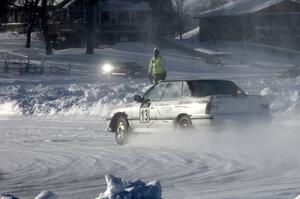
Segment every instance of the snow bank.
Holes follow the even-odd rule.
[[[107,190],[103,193],[102,193],[95,199],[135,199],[139,198],[148,199],[161,199],[161,185],[159,181],[153,181],[147,184],[139,180],[131,182],[127,182],[126,180],[119,178],[116,177],[112,175],[106,175],[105,177],[107,185]]]
[[[266,87],[261,90],[260,94],[268,99],[271,105],[270,107],[272,112],[276,119],[288,118],[292,118],[299,114],[300,112],[300,99],[299,95],[300,85],[300,78],[272,78],[268,80],[265,79],[265,82],[262,83],[266,85]]]
[[[300,199],[300,195],[298,195],[298,196],[293,199]]]
[[[8,102],[0,103],[0,115],[5,115],[10,116],[15,115],[19,116],[22,115],[22,112],[20,111],[18,103],[15,101],[10,101],[12,102]]]
[[[58,199],[58,196],[52,192],[50,191],[42,191],[39,195],[34,198],[35,199]]]
[[[26,35],[24,34],[20,34],[16,32],[5,32],[0,34],[0,39],[22,39],[26,38]]]
[[[58,199],[58,196],[54,193],[50,191],[42,191],[41,193],[37,195],[34,199]],[[0,199],[18,199],[18,198],[10,194],[3,193],[5,194],[0,194]]]
[[[107,185],[107,189],[104,193],[100,193],[100,195],[95,199],[162,199],[162,192],[161,185],[159,181],[152,181],[147,184],[140,180],[132,181],[127,181],[123,179],[116,177],[112,175],[106,175],[105,177]],[[54,193],[50,191],[43,191],[33,199],[58,199],[59,197]],[[14,196],[9,194],[0,194],[0,199],[19,199]]]
[[[66,82],[62,84],[45,83],[35,84],[30,84],[0,85],[0,115],[14,115],[18,116],[23,115],[50,116],[58,115],[67,116],[98,116],[103,117],[114,106],[121,106],[126,103],[132,101],[135,94],[145,92],[149,86],[144,82],[133,81],[121,79],[119,80],[114,79],[109,81],[103,80],[93,83],[70,83]],[[291,118],[295,115],[299,115],[300,111],[300,78],[285,78],[272,77],[268,78],[248,78],[236,81],[243,89],[251,94],[259,94],[267,98],[271,106],[270,107],[274,117],[278,119],[283,118]]]
[[[187,39],[198,39],[199,31],[200,31],[200,27],[198,27],[194,29],[187,32],[182,35],[182,39],[186,40]],[[179,40],[180,38],[178,35],[175,39]]]
[[[129,81],[123,83],[99,82],[93,83],[81,83],[73,84],[75,83],[57,84],[40,84],[16,85],[0,86],[0,115],[37,115],[41,116],[46,115],[64,115],[68,116],[71,115],[88,116],[86,115],[95,116],[104,116],[111,106],[121,105],[124,103],[131,101],[136,93],[141,91],[147,84],[141,83],[136,83]]]
[[[18,198],[12,195],[4,193],[5,194],[0,194],[0,199],[18,199]]]

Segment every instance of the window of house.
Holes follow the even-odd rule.
[[[104,24],[109,24],[110,22],[110,16],[109,12],[102,12],[101,15],[101,22]]]
[[[148,19],[148,17],[147,13],[143,12],[138,12],[137,15],[137,22],[141,24],[142,23],[147,23]]]
[[[123,11],[124,12],[119,12],[118,15],[118,24],[129,24],[129,12]]]
[[[130,24],[136,24],[137,22],[137,12],[130,12]]]
[[[115,12],[110,12],[110,23],[113,24],[117,24],[117,13]]]

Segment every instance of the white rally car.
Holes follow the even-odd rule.
[[[254,95],[248,95],[235,84],[231,81],[223,80],[177,80],[173,81],[162,81],[148,89],[143,96],[135,95],[135,101],[127,104],[123,107],[114,109],[109,112],[106,118],[109,131],[114,133],[117,144],[123,144],[127,142],[130,133],[139,132],[151,132],[174,129],[198,128],[223,124],[229,121],[253,121],[253,119],[260,120],[270,120],[271,116],[268,103],[263,97]]]

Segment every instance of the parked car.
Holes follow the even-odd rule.
[[[136,77],[137,76],[147,75],[147,71],[141,65],[136,62],[131,62],[127,61],[129,62],[121,62],[107,63],[102,66],[102,74],[106,76],[126,76],[132,78]]]
[[[228,124],[227,121],[242,121],[265,120],[270,120],[271,116],[268,103],[262,96],[252,95],[247,95],[244,91],[231,81],[221,80],[179,80],[174,81],[162,81],[147,90],[144,95],[135,95],[135,101],[127,104],[123,107],[111,109],[106,119],[109,132],[114,132],[116,141],[120,145],[126,143],[130,134],[136,132],[160,132],[164,130],[198,128],[216,126],[214,125]]]

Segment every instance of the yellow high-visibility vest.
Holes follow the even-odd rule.
[[[158,58],[153,57],[151,61],[152,63],[152,72],[153,76],[155,74],[163,74],[165,70],[164,69],[164,62],[162,57],[160,56],[156,57]]]

